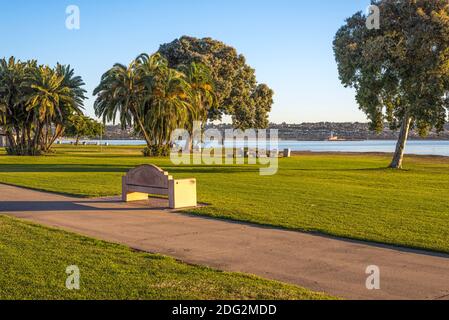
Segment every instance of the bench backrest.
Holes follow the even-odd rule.
[[[167,172],[156,166],[152,165],[142,165],[131,170],[126,174],[125,179],[125,184],[142,187],[147,187],[163,189],[168,189],[169,185],[169,181],[173,179],[171,175],[170,177]]]

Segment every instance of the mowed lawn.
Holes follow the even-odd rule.
[[[408,156],[405,160],[405,170],[399,171],[385,169],[391,157],[387,155],[327,154],[304,154],[287,159],[281,159],[279,172],[276,176],[260,177],[258,167],[246,165],[222,166],[175,166],[167,159],[142,158],[139,147],[104,147],[101,152],[99,147],[56,147],[56,154],[37,158],[0,156],[0,182],[13,184],[45,190],[91,197],[120,194],[121,176],[129,169],[139,164],[152,163],[161,166],[177,178],[197,177],[199,201],[210,204],[210,206],[192,211],[196,214],[239,220],[303,231],[318,232],[331,235],[445,252],[449,252],[449,158]]]
[[[329,296],[312,292],[298,287],[243,274],[223,272],[203,267],[188,265],[165,256],[136,252],[124,246],[99,241],[62,231],[44,227],[0,215],[0,299],[133,299],[263,299],[329,299]],[[69,290],[65,287],[67,278],[66,267],[76,265],[80,272],[80,290]]]

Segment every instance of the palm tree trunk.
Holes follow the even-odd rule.
[[[15,128],[15,143],[17,150],[21,150],[17,152],[22,155],[23,153],[24,147],[21,143],[21,137],[20,133],[21,131],[19,127],[17,125]]]
[[[405,149],[406,141],[408,137],[411,123],[412,119],[407,112],[404,116],[402,122],[400,131],[397,143],[395,152],[391,163],[389,167],[395,169],[402,169],[403,158]]]
[[[24,125],[22,128],[22,133],[21,142],[24,147],[26,147],[26,128]]]
[[[28,153],[31,148],[32,143],[31,132],[31,124],[29,124],[26,129],[27,138],[26,147],[28,151]]]
[[[147,132],[146,131],[144,126],[140,118],[136,109],[134,108],[133,107],[135,122],[136,120],[138,124],[146,142],[148,147],[150,148],[151,146],[151,140]]]
[[[64,130],[64,128],[57,126],[56,126],[54,135],[50,138],[48,143],[46,147],[46,152],[48,152],[56,140],[63,134]]]
[[[15,152],[17,147],[13,137],[11,133],[12,132],[6,131],[6,135],[8,140],[8,146],[12,151],[13,149]]]
[[[35,130],[33,142],[30,152],[31,154],[29,155],[35,155],[35,154],[38,150],[38,148],[41,136],[42,130],[42,126],[40,122],[38,122],[37,127]]]

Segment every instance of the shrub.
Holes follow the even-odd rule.
[[[146,148],[142,150],[143,155],[146,157],[164,157],[169,156],[170,152],[170,147],[167,145],[153,145],[149,147],[144,147]]]

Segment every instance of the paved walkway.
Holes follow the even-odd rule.
[[[153,200],[154,209],[148,210],[148,203],[124,204],[113,198],[105,199],[82,199],[46,193],[4,185],[0,185],[0,213],[14,216],[45,225],[56,227],[112,242],[125,244],[135,249],[168,255],[189,263],[205,265],[223,270],[244,272],[295,284],[341,297],[353,299],[449,299],[449,256],[343,240],[320,236],[179,214],[165,209],[165,200]],[[381,290],[370,291],[365,288],[366,275],[365,270],[368,265],[379,265],[381,273]]]

